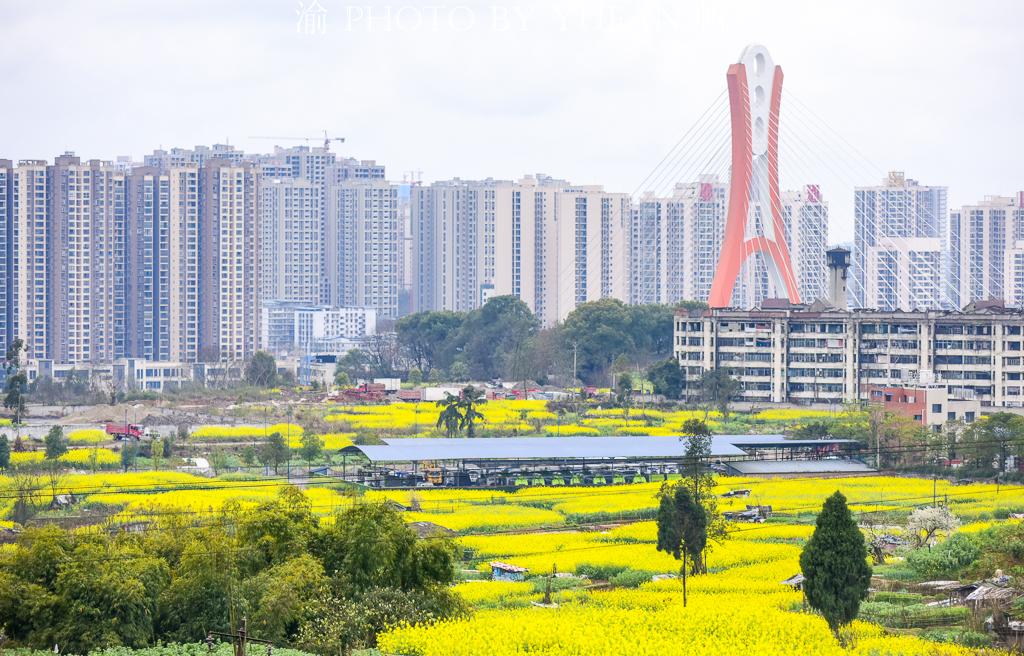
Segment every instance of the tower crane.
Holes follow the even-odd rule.
[[[292,137],[270,136],[250,136],[249,139],[260,139],[280,141],[303,141],[307,144],[320,138],[321,137]],[[325,150],[329,150],[330,144],[332,142],[345,143],[345,137],[329,137],[326,130],[324,131],[323,140],[323,146]]]

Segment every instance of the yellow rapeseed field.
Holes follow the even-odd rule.
[[[247,425],[239,426],[217,426],[209,425],[199,426],[191,432],[190,439],[197,441],[242,441],[252,439],[262,439],[275,432],[279,433],[284,437],[292,437],[301,436],[303,432],[302,427],[295,424],[279,423],[274,425],[264,426]]]
[[[103,429],[78,429],[69,432],[67,437],[70,444],[94,444],[104,442],[110,438]]]

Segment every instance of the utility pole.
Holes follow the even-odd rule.
[[[247,646],[249,642],[265,645],[267,656],[272,656],[273,643],[268,641],[249,637],[247,630],[247,619],[242,617],[240,626],[237,633],[228,633],[213,631],[208,632],[206,643],[210,654],[214,653],[214,647],[216,643],[214,636],[231,639],[234,646],[234,656],[247,656]]]
[[[575,385],[577,380],[577,357],[578,343],[574,341],[573,346],[573,385]]]

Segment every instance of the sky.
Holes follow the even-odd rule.
[[[253,137],[315,137],[324,133],[347,139],[334,152],[384,163],[392,180],[417,171],[425,182],[453,177],[514,179],[537,172],[629,194],[641,190],[643,181],[710,105],[724,116],[725,71],[748,43],[764,43],[785,72],[780,153],[783,187],[817,181],[831,204],[830,242],[842,242],[852,237],[852,186],[875,184],[887,169],[902,170],[922,183],[949,186],[950,207],[1024,190],[1024,83],[1023,3],[1016,0],[814,2],[701,0],[663,2],[586,0],[373,2],[368,0],[126,1],[0,0],[0,57],[5,64],[0,120],[0,158],[45,160],[70,149],[84,158],[140,157],[156,148],[227,142],[250,152],[304,143]],[[687,158],[701,159],[695,144]]]

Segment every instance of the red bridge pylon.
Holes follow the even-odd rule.
[[[764,46],[752,45],[744,49],[739,62],[730,66],[727,73],[731,120],[732,170],[730,183],[729,202],[724,238],[708,301],[710,308],[721,308],[730,306],[734,287],[743,263],[755,253],[761,253],[777,296],[786,295],[791,302],[799,304],[799,294],[785,237],[785,228],[781,214],[778,168],[778,129],[783,75],[781,67],[775,65]]]

